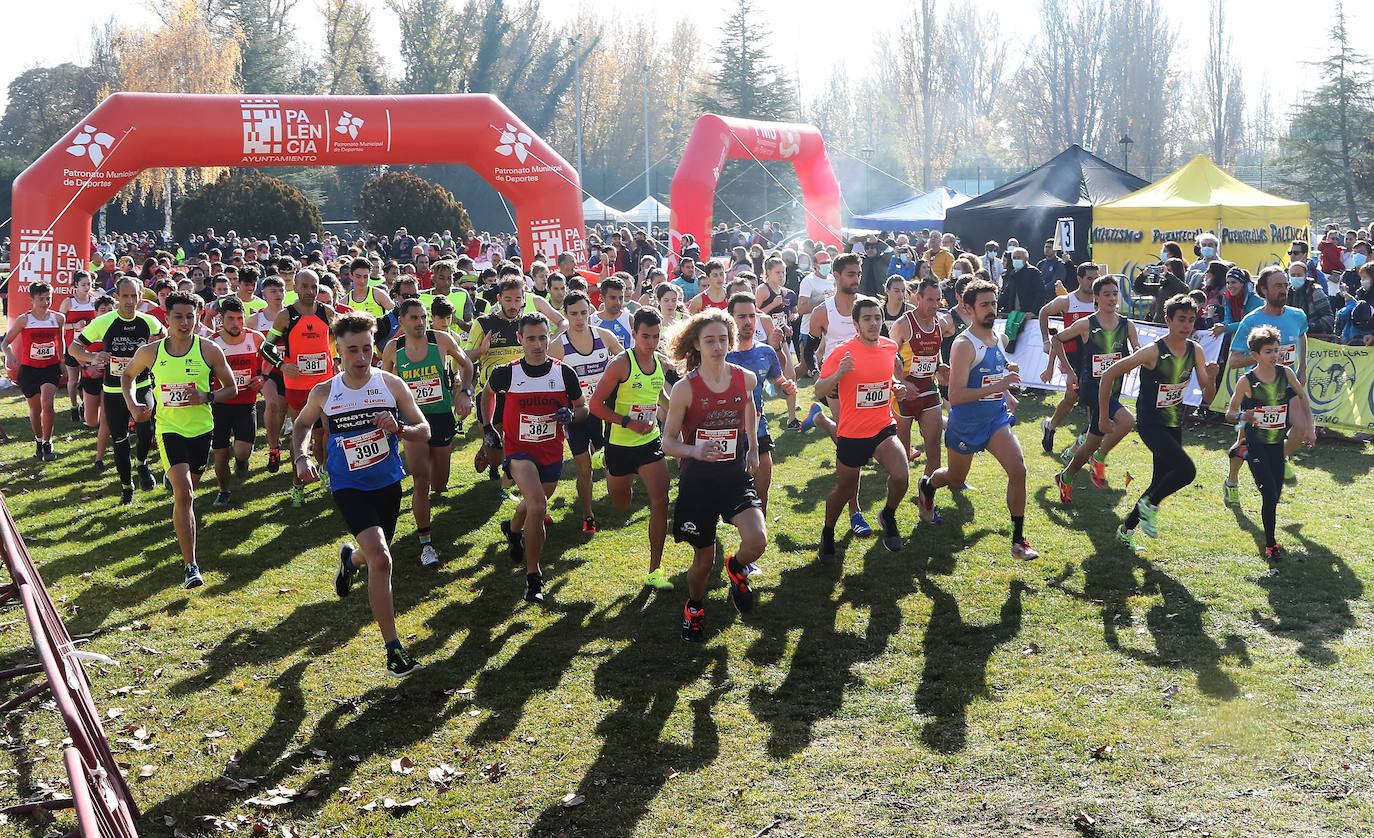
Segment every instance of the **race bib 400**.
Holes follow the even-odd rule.
[[[856,388],[856,408],[884,408],[888,405],[891,380],[882,382],[866,383],[859,383]]]

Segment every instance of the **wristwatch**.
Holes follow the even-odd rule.
[[[620,423],[621,427],[628,427],[630,420],[630,416],[626,415],[621,417]]]

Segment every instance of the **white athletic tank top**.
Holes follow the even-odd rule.
[[[589,397],[599,383],[609,362],[609,353],[599,333],[593,332],[593,344],[591,352],[587,354],[580,353],[572,343],[569,333],[565,331],[559,337],[563,350],[563,363],[571,368],[577,375],[585,396]]]
[[[853,337],[858,333],[851,316],[839,313],[835,303],[836,297],[832,296],[826,299],[825,305],[828,321],[825,337],[825,350],[822,360],[823,362],[837,346]]]

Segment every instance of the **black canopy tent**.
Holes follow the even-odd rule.
[[[1057,218],[1072,218],[1075,222],[1075,247],[1072,256],[1075,262],[1088,261],[1093,205],[1113,200],[1148,185],[1145,181],[1101,159],[1075,144],[1039,167],[1001,186],[947,210],[944,229],[958,236],[965,248],[980,252],[984,241],[995,240],[1005,247],[1008,238],[1013,237],[1028,251],[1032,262],[1042,258],[1044,241],[1054,236]]]

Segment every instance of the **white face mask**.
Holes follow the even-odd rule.
[[[1364,290],[1369,290],[1371,287],[1371,280],[1368,278],[1363,278],[1360,280],[1361,288]]]
[[[953,278],[958,278],[963,277],[964,271],[960,269],[953,269],[952,274]]]

